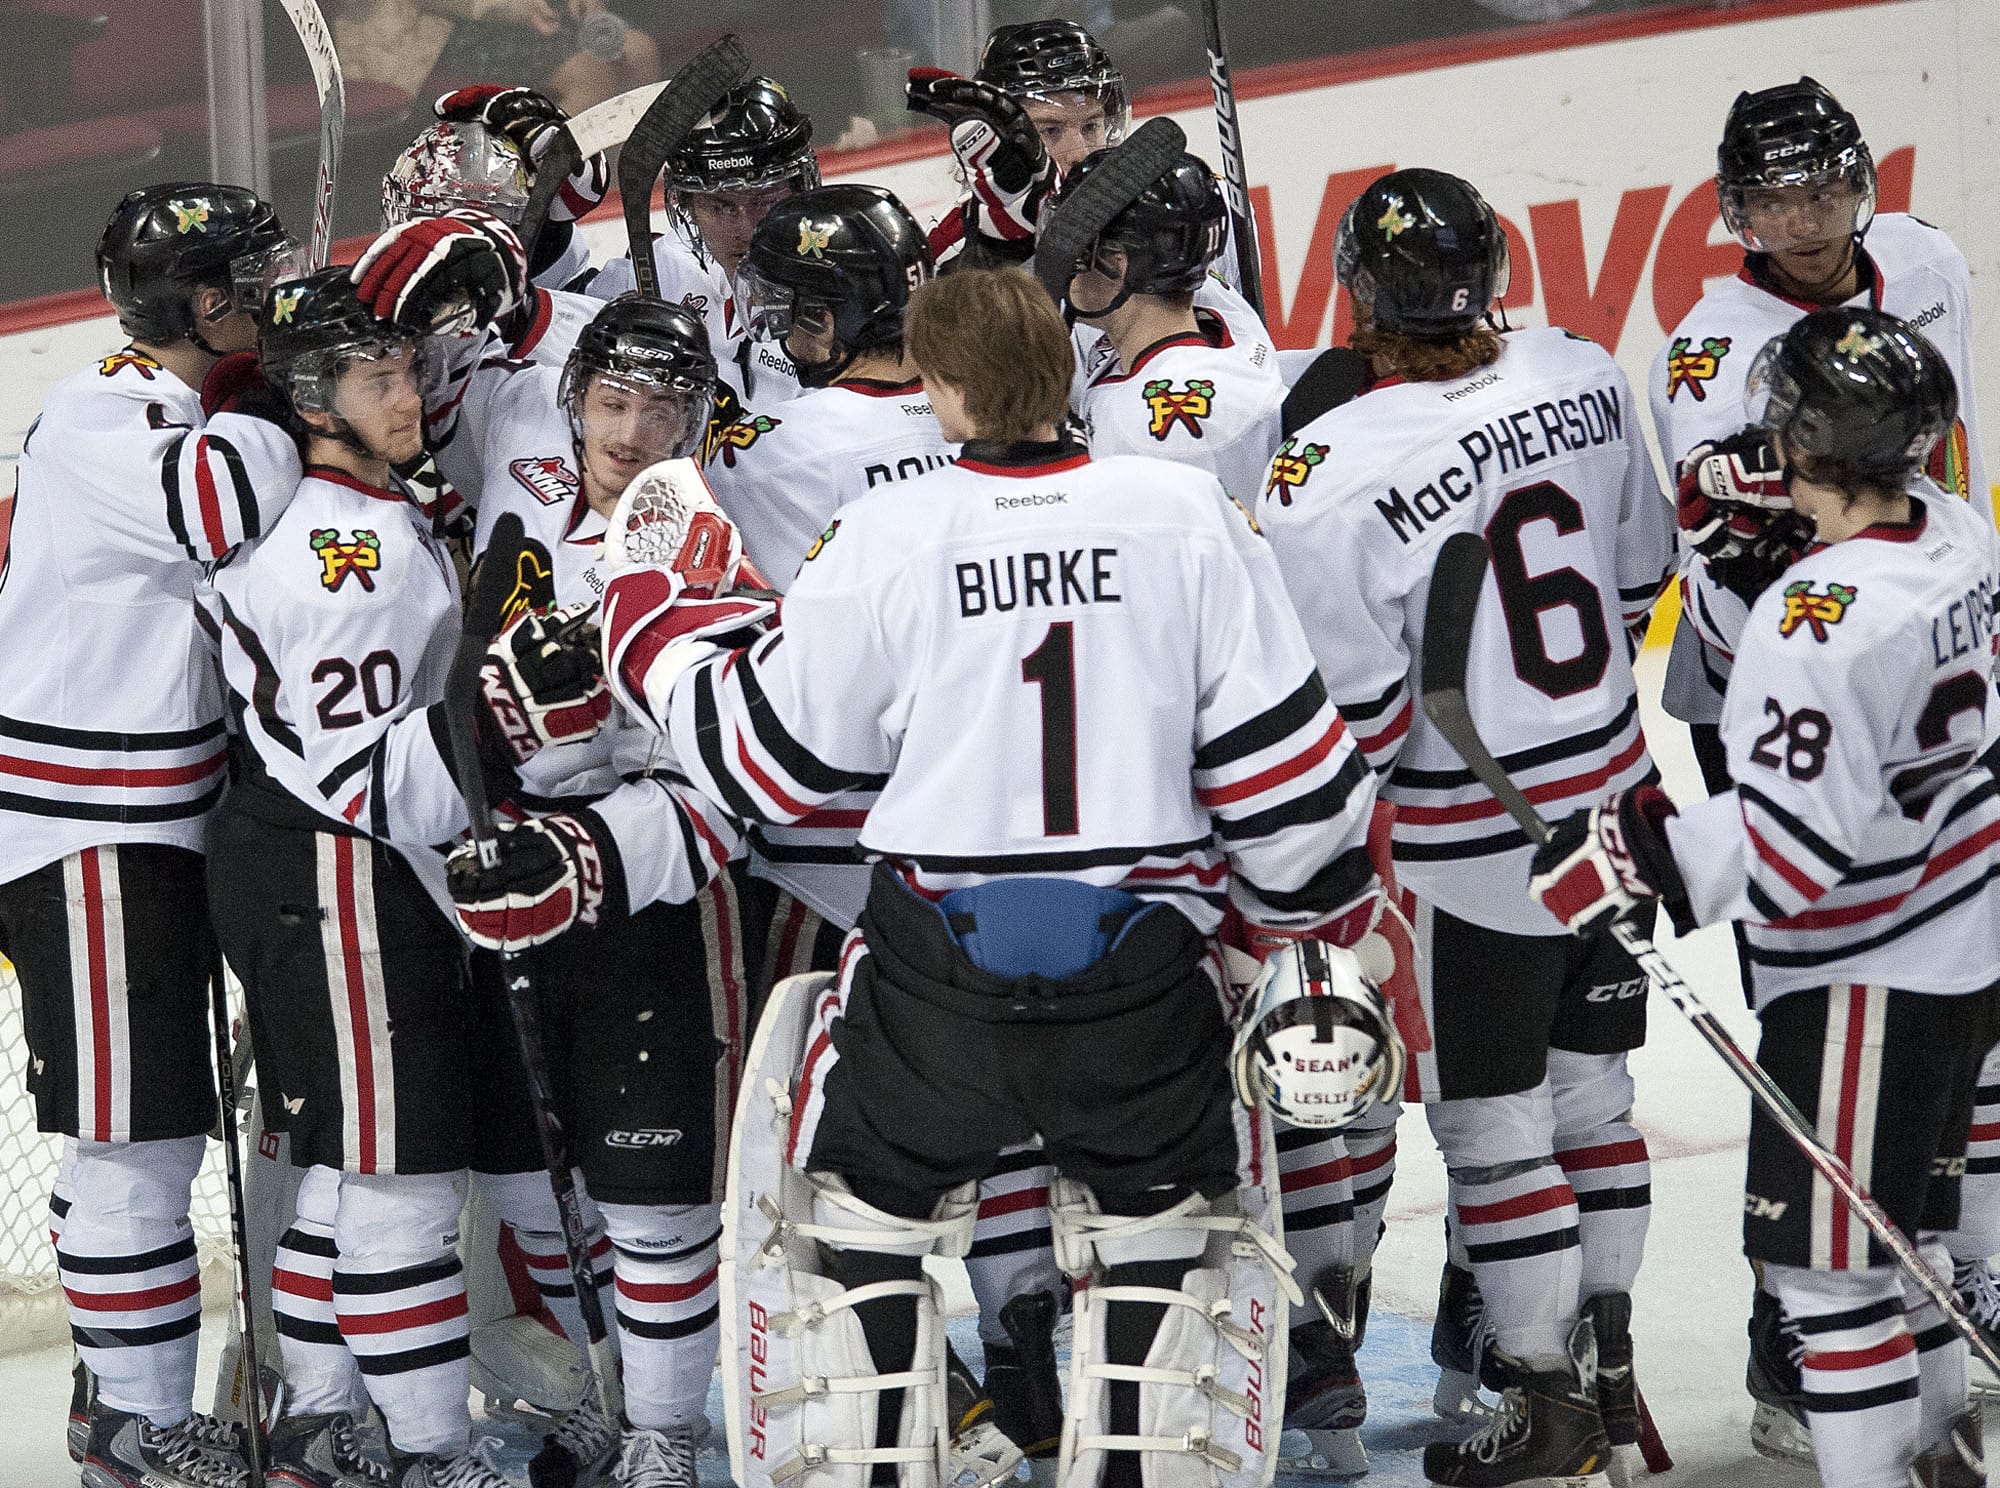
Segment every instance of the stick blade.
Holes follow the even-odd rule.
[[[1040,228],[1034,260],[1034,274],[1061,306],[1066,300],[1069,282],[1078,263],[1110,222],[1149,186],[1167,172],[1186,149],[1186,136],[1178,125],[1163,116],[1150,119],[1114,149],[1050,215]]]
[[[652,269],[650,252],[641,250],[650,243],[650,199],[653,185],[669,156],[691,130],[749,71],[749,56],[734,33],[724,35],[680,67],[633,126],[620,155],[617,178],[639,289],[657,295],[657,279]]]

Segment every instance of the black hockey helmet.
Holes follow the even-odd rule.
[[[1877,185],[1875,166],[1856,120],[1821,83],[1804,75],[1797,82],[1739,95],[1731,106],[1717,154],[1717,190],[1724,222],[1739,242],[1751,251],[1769,251],[1752,227],[1747,208],[1749,192],[1844,183],[1857,198],[1850,232],[1864,234],[1875,212]]]
[[[780,84],[767,77],[754,77],[730,89],[720,102],[696,124],[666,163],[666,179],[675,191],[696,193],[755,189],[784,183],[803,191],[819,185],[818,163],[812,147],[812,123]]]
[[[130,192],[117,204],[99,240],[96,261],[100,289],[116,310],[125,333],[139,341],[161,345],[200,336],[190,297],[197,288],[212,287],[229,291],[229,302],[214,318],[234,310],[256,311],[269,274],[284,255],[296,248],[270,205],[245,188],[206,182],[169,182]]]
[[[581,332],[564,366],[557,397],[571,418],[573,433],[582,438],[582,398],[594,376],[602,376],[640,390],[686,394],[689,425],[674,441],[673,456],[689,453],[705,424],[717,374],[704,321],[685,306],[633,291],[609,301]]]
[[[1062,94],[1079,93],[1100,99],[1104,105],[1107,141],[1115,145],[1130,125],[1130,100],[1125,78],[1098,40],[1079,23],[1064,18],[999,26],[990,35],[978,62],[974,77],[1015,97],[1053,100]]]
[[[1421,340],[1450,340],[1477,327],[1510,284],[1506,237],[1492,209],[1470,183],[1444,172],[1414,167],[1392,172],[1376,180],[1347,208],[1336,237],[1335,262],[1337,278],[1380,329]]]
[[[1753,361],[1745,387],[1750,418],[1780,440],[1780,449],[1808,457],[1813,479],[1841,485],[1843,480],[1898,488],[1924,467],[1931,451],[1958,415],[1958,393],[1949,363],[1919,331],[1892,315],[1867,307],[1837,307],[1812,312],[1766,344]]]
[[[862,351],[901,344],[904,313],[912,291],[931,276],[934,262],[923,230],[902,203],[888,190],[870,185],[838,184],[816,188],[780,203],[762,220],[736,273],[736,300],[750,336],[780,342],[789,334],[800,311],[812,308],[831,313],[834,352],[824,361],[806,363],[793,359],[804,385],[823,386],[835,379]]]
[[[267,381],[298,411],[338,415],[336,401],[340,372],[353,362],[407,354],[414,359],[420,388],[428,382],[435,365],[428,341],[375,316],[358,298],[347,266],[337,266],[272,286],[261,316],[258,355]]]
[[[1125,254],[1123,289],[1111,304],[1097,310],[1078,309],[1079,315],[1098,316],[1116,309],[1132,294],[1187,293],[1197,288],[1227,242],[1227,208],[1213,172],[1199,157],[1184,151],[1170,168],[1111,218],[1096,240],[1098,248],[1115,247]],[[1091,155],[1065,178],[1056,205],[1069,198],[1113,152],[1103,149]]]

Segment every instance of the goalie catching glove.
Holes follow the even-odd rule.
[[[553,140],[568,121],[569,115],[549,97],[527,87],[481,84],[459,88],[441,95],[432,106],[438,119],[454,123],[476,123],[508,140],[531,166],[538,166]],[[609,172],[604,154],[591,155],[566,179],[550,206],[550,221],[571,221],[581,219],[600,203],[608,190]]]
[[[972,226],[982,237],[1031,250],[1040,213],[1056,184],[1057,172],[1036,127],[1017,100],[992,85],[935,68],[911,68],[905,93],[909,110],[941,120],[949,126],[952,149],[965,175],[972,199]]]
[[[1612,794],[1594,808],[1573,814],[1553,826],[1549,839],[1538,848],[1531,862],[1529,893],[1573,933],[1584,934],[1626,914],[1648,899],[1659,899],[1682,931],[1692,927],[1687,889],[1666,837],[1666,824],[1677,812],[1672,800],[1656,786],[1644,785]]]
[[[589,604],[581,604],[545,612],[528,612],[512,623],[491,643],[481,669],[482,692],[494,735],[518,766],[548,745],[580,742],[593,737],[610,713],[611,698],[598,664],[596,638],[590,621],[596,610]]]
[[[462,931],[473,944],[491,950],[517,951],[545,943],[577,924],[589,925],[624,912],[611,891],[606,852],[599,843],[610,841],[609,833],[592,811],[556,814],[501,828],[495,835],[499,861],[491,868],[480,865],[478,844],[469,842],[454,850],[447,860],[447,881]]]
[[[492,214],[469,207],[437,216],[415,218],[384,231],[370,245],[350,272],[359,299],[375,316],[413,334],[456,334],[482,328],[514,312],[524,301],[529,291],[527,258],[519,238],[507,224]]]

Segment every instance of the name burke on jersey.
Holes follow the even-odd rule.
[[[1467,463],[1453,464],[1410,493],[1391,484],[1386,495],[1374,498],[1376,509],[1403,545],[1473,496],[1477,482],[1490,473],[1498,476],[1525,470],[1558,456],[1623,440],[1624,409],[1614,387],[1587,389],[1577,396],[1538,402],[1477,425],[1457,438]]]
[[[1113,587],[1117,580],[1113,567],[1120,555],[1115,546],[1028,551],[953,564],[961,619],[1025,608],[1121,603],[1124,597]]]

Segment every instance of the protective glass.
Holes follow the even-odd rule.
[[[1752,252],[1783,253],[1864,232],[1873,219],[1878,186],[1872,160],[1864,148],[1845,151],[1834,164],[1770,172],[1760,182],[1725,185],[1720,193],[1724,221],[1738,242]]]

